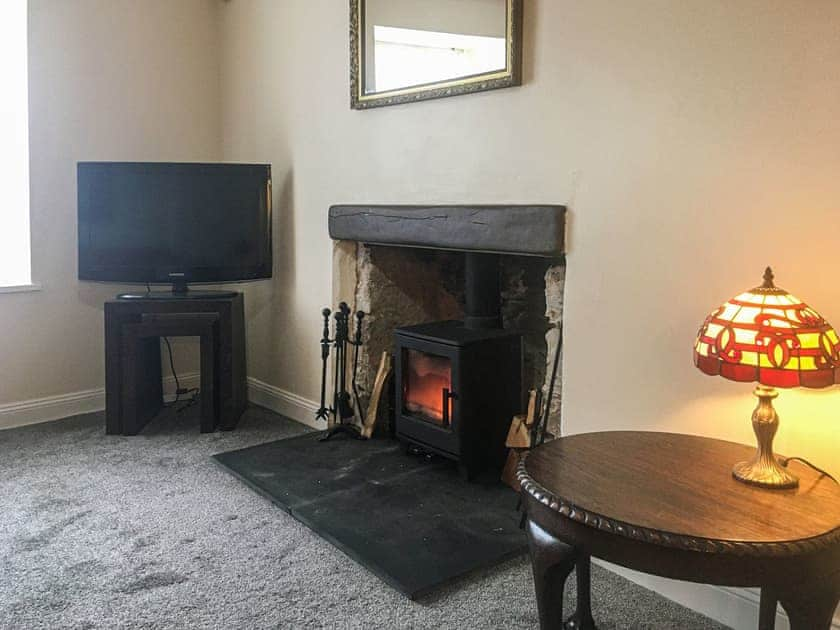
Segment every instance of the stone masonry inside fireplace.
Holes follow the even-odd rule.
[[[393,407],[396,438],[457,461],[468,471],[501,464],[504,457],[504,437],[513,415],[523,411],[528,389],[547,390],[551,363],[562,339],[562,300],[565,271],[563,242],[565,209],[560,206],[333,206],[330,210],[330,235],[337,241],[334,253],[334,298],[367,313],[366,339],[359,358],[359,387],[363,405],[368,397],[382,353],[391,354],[395,366]],[[559,386],[549,405],[549,432],[559,432]]]
[[[393,333],[398,327],[447,320],[462,320],[464,316],[464,253],[439,250],[403,248],[340,241],[335,249],[337,301],[345,300],[368,313],[366,343],[360,355],[360,391],[366,403],[381,353],[394,350]],[[500,284],[502,324],[504,328],[523,332],[523,389],[547,388],[550,375],[550,364],[561,338],[565,266],[561,260],[512,255],[500,257]],[[560,409],[560,388],[556,386],[549,422],[549,431],[555,434],[559,432]]]

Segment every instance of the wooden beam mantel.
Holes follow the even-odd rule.
[[[462,205],[420,206],[398,205],[334,205],[329,208],[329,235],[336,240],[347,240],[382,245],[535,256],[554,258],[564,255],[565,219],[566,207],[559,205]]]

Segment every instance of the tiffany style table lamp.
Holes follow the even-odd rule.
[[[733,470],[734,477],[743,482],[770,488],[796,488],[799,480],[780,464],[773,452],[772,443],[780,422],[771,401],[779,395],[775,388],[809,387],[824,388],[840,382],[840,341],[836,332],[821,316],[799,299],[773,284],[773,272],[767,267],[763,284],[731,299],[709,315],[698,332],[694,348],[694,364],[706,374],[721,376],[736,381],[758,383],[753,393],[760,399],[751,419],[758,444],[753,460],[736,464]]]

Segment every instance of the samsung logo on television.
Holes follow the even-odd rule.
[[[183,272],[177,272],[173,273],[168,273],[169,277],[185,277],[186,274]]]

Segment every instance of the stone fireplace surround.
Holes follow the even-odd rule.
[[[523,332],[525,389],[541,387],[546,393],[555,350],[562,341],[563,292],[565,276],[564,243],[565,208],[561,206],[331,206],[329,217],[330,236],[336,241],[333,256],[333,304],[343,301],[367,313],[364,345],[360,351],[359,390],[366,405],[382,351],[393,350],[393,332],[396,327],[434,321],[464,318],[464,252],[502,253],[499,259],[502,326]],[[559,434],[562,374],[558,374],[549,419],[549,432]]]

